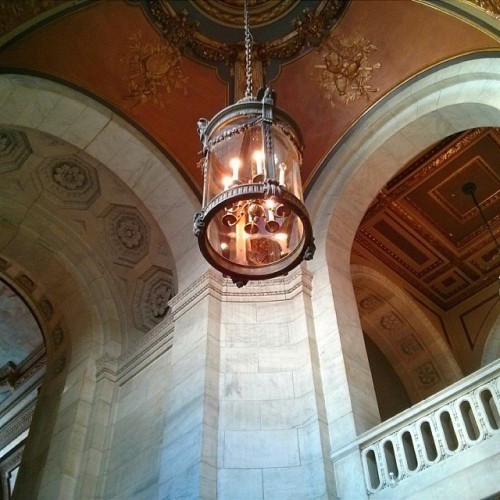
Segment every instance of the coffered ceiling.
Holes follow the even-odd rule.
[[[384,187],[366,214],[356,236],[354,252],[368,254],[398,275],[443,310],[448,310],[497,280],[500,267],[500,250],[491,236],[500,233],[500,129],[475,129],[454,136],[436,145],[406,167]],[[491,234],[471,195],[464,193],[463,188],[468,183],[474,183],[476,189],[474,196],[491,228]]]

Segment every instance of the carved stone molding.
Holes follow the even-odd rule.
[[[215,271],[209,270],[171,300],[171,304],[174,320],[183,314],[202,297],[209,293],[218,297],[222,302],[243,302],[257,299],[261,302],[283,300],[287,300],[302,292],[311,295],[313,276],[303,265],[295,269],[286,276],[264,281],[250,281],[244,288],[238,288],[229,278],[225,278]]]
[[[133,307],[134,317],[137,328],[145,332],[148,332],[165,318],[170,309],[170,301],[174,295],[173,277],[171,271],[157,266],[153,266],[141,276],[138,280],[134,296]]]
[[[36,404],[36,401],[33,401],[4,426],[0,429],[0,450],[10,443],[26,430],[30,426],[33,416]]]
[[[20,465],[22,456],[24,449],[24,442],[20,445],[19,445],[11,452],[10,452],[6,458],[0,461],[0,478],[2,491],[1,492],[3,500],[12,498],[13,480],[12,480],[15,475]]]
[[[20,131],[0,129],[0,174],[12,171],[19,169],[32,152],[29,142],[25,133]]]
[[[116,205],[112,205],[101,217],[100,224],[101,242],[106,248],[110,250],[113,262],[119,265],[129,267],[133,267],[148,254],[150,241],[150,227],[144,219],[137,208],[129,206]]]
[[[98,382],[103,379],[108,379],[115,383],[118,368],[118,364],[116,359],[105,353],[101,358],[96,361],[96,381]]]
[[[88,209],[100,195],[100,187],[96,169],[82,160],[81,158],[74,156],[60,156],[58,157],[52,157],[44,161],[37,169],[33,176],[34,181],[38,188],[54,203],[65,208],[84,209]]]
[[[156,359],[161,356],[172,347],[174,324],[170,315],[162,322],[155,327],[148,335],[143,337],[134,343],[131,348],[117,358],[111,356],[106,354],[96,361],[96,380],[98,381],[105,379],[116,382],[120,385],[124,384],[144,368],[148,366]]]

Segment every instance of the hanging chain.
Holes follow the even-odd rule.
[[[249,23],[248,0],[244,0],[244,16],[245,38],[245,49],[246,71],[246,86],[245,97],[252,97],[253,93],[252,64],[251,54],[252,52],[253,40],[250,32]]]

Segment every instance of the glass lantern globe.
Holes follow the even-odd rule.
[[[198,123],[198,129],[203,148],[204,190],[202,211],[195,215],[194,232],[198,239],[200,250],[209,263],[225,275],[230,276],[239,287],[251,280],[262,280],[286,274],[303,260],[312,259],[314,252],[312,229],[303,198],[300,170],[302,159],[302,139],[298,128],[291,118],[282,111],[274,107],[274,93],[269,89],[262,89],[256,97],[247,97],[222,110],[209,121],[201,118]]]

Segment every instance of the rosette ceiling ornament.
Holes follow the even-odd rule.
[[[202,167],[204,172],[203,205],[201,211],[195,214],[194,229],[202,254],[211,265],[229,277],[241,288],[250,280],[262,280],[284,275],[305,260],[312,259],[315,250],[311,224],[304,202],[300,173],[303,144],[299,129],[290,117],[275,107],[275,93],[268,87],[253,95],[252,66],[252,40],[249,28],[248,4],[244,2],[246,82],[245,96],[234,104],[223,109],[209,121],[203,118],[198,121],[198,131],[203,147]]]

